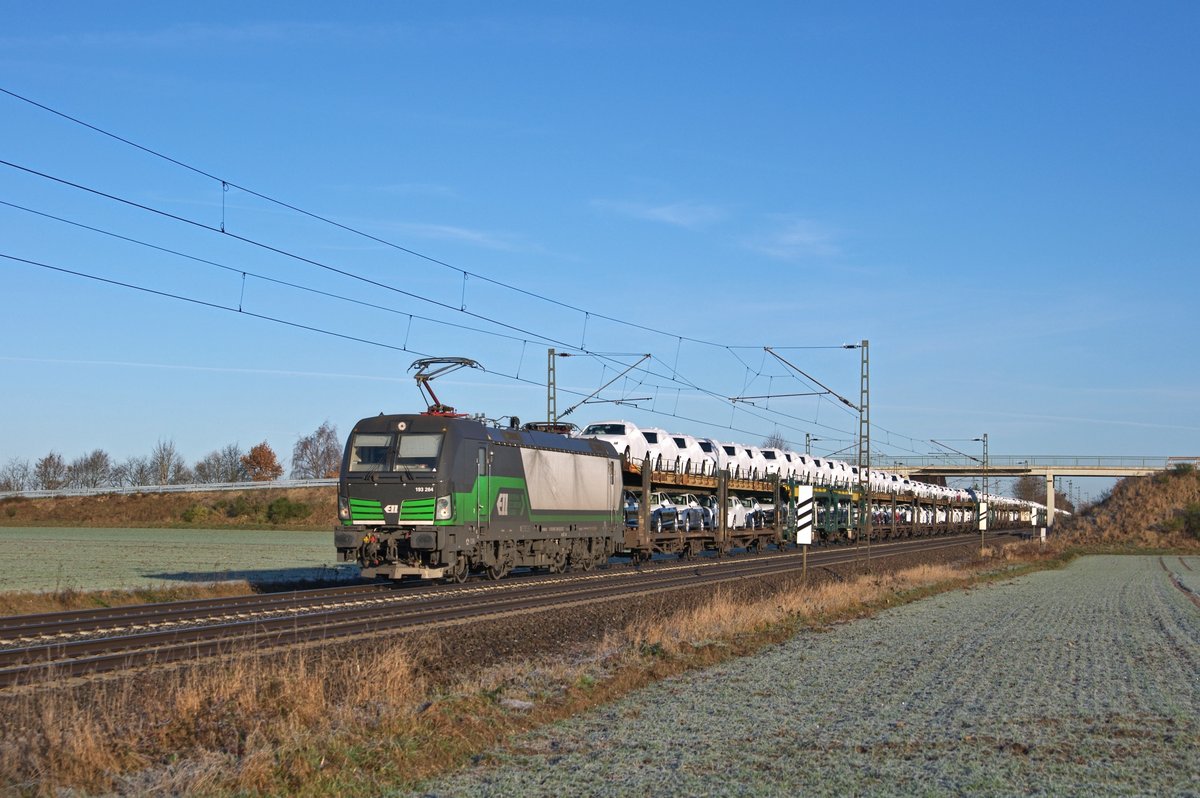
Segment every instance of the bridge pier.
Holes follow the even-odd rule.
[[[1053,531],[1055,519],[1055,475],[1049,471],[1046,475],[1047,498],[1045,503],[1047,508],[1046,529],[1048,534]]]

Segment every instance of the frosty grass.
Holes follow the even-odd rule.
[[[764,653],[655,684],[601,709],[528,734],[457,774],[426,784],[421,795],[1025,795],[1200,795],[1200,610],[1171,582],[1163,565],[1196,589],[1200,557],[1084,557],[1063,570],[1036,573],[1007,583],[939,596],[821,633],[807,633]]]

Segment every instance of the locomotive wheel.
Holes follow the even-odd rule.
[[[567,557],[566,550],[560,547],[552,556],[548,571],[553,574],[557,574],[561,573],[566,569]]]
[[[485,571],[486,576],[492,580],[498,580],[507,575],[510,569],[507,562],[486,566]]]
[[[449,583],[464,583],[469,575],[470,569],[466,556],[459,554],[453,565],[445,573],[445,581]]]

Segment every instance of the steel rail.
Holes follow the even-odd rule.
[[[0,617],[0,641],[13,635],[30,636],[90,630],[114,623],[150,623],[203,618],[237,609],[279,610],[334,598],[348,598],[356,595],[395,591],[399,585],[367,584],[204,599],[191,599],[153,604],[137,604],[117,607],[80,609],[45,613]]]
[[[713,559],[668,562],[614,574],[592,574],[545,580],[488,584],[487,588],[439,590],[372,600],[367,607],[341,607],[304,616],[242,620],[210,625],[87,640],[49,643],[0,652],[0,687],[66,677],[229,654],[251,645],[257,650],[380,632],[432,627],[521,612],[555,609],[600,601],[632,597],[795,571],[802,553],[785,550],[737,560]],[[975,537],[968,535],[879,544],[877,557],[961,546]],[[811,556],[815,567],[858,561],[861,554],[851,549],[830,549]],[[381,615],[379,603],[396,604],[405,599],[416,599],[409,606],[393,606]]]

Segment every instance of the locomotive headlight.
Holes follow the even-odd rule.
[[[350,512],[348,498],[344,496],[339,495],[338,500],[338,514],[340,519],[345,520],[350,520]]]
[[[448,495],[447,496],[437,497],[435,505],[435,518],[439,520],[449,520],[452,515],[452,497]]]

